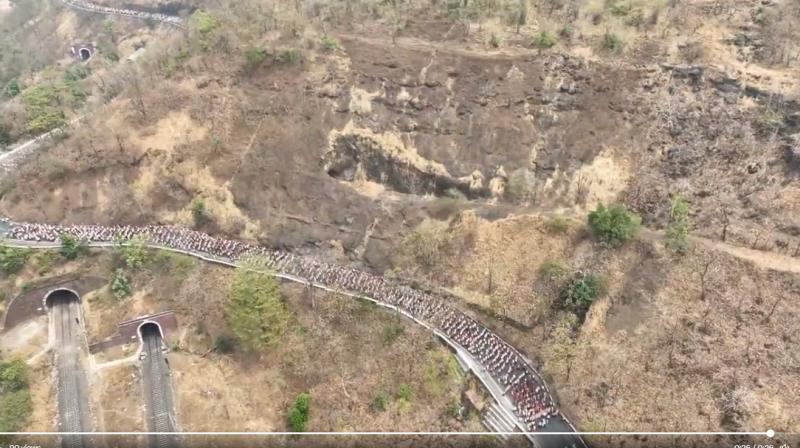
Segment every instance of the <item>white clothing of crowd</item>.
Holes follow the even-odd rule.
[[[513,404],[518,417],[533,431],[546,425],[558,412],[549,393],[537,374],[518,352],[485,326],[439,298],[407,286],[393,284],[383,277],[352,268],[319,262],[307,257],[297,256],[285,251],[273,250],[239,241],[213,237],[204,233],[179,227],[154,225],[136,226],[56,225],[6,222],[10,229],[5,237],[17,240],[45,242],[58,242],[64,233],[84,241],[98,243],[140,239],[151,244],[218,258],[234,263],[255,257],[263,262],[265,267],[273,272],[286,274],[334,289],[360,294],[400,308],[423,322],[427,322],[441,331],[471,354],[504,389]]]

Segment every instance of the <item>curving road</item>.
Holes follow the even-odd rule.
[[[58,405],[60,424],[60,431],[73,433],[86,432],[90,430],[87,395],[87,380],[80,361],[80,317],[78,301],[73,297],[55,297],[51,311],[51,320],[55,334],[57,375]],[[82,435],[65,435],[62,439],[62,446],[66,448],[83,447],[87,445],[86,437]]]
[[[143,329],[142,333],[144,358],[142,364],[143,382],[147,419],[148,431],[154,433],[176,432],[176,428],[172,403],[172,392],[170,384],[169,371],[162,349],[163,343],[160,335],[157,330]],[[161,448],[176,447],[178,443],[177,437],[173,435],[157,434],[151,434],[149,446]]]

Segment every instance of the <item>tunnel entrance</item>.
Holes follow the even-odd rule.
[[[81,48],[79,51],[79,56],[82,61],[88,61],[91,57],[91,51],[87,48]]]
[[[78,294],[74,291],[67,289],[57,289],[50,292],[46,295],[44,299],[46,308],[51,309],[54,305],[58,304],[62,304],[69,303],[73,301],[80,302],[80,298]]]
[[[157,322],[148,321],[139,326],[139,332],[140,340],[143,340],[147,337],[158,336],[163,340],[163,332],[161,327]]]

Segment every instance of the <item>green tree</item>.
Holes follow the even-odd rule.
[[[0,270],[7,275],[19,272],[25,265],[30,254],[29,250],[18,248],[14,248],[6,246],[0,246]]]
[[[112,277],[111,285],[111,289],[113,294],[117,299],[121,299],[130,295],[132,291],[132,288],[129,280],[124,274],[123,269],[116,269]]]
[[[140,237],[136,237],[126,242],[121,241],[117,243],[117,249],[118,253],[124,261],[127,267],[134,270],[139,269],[150,261],[151,257],[151,252],[144,240]]]
[[[19,358],[12,361],[0,364],[0,390],[5,391],[16,391],[24,388],[28,386],[28,368],[25,362]]]
[[[22,93],[22,102],[26,112],[27,118],[27,131],[33,133],[40,133],[49,131],[65,124],[65,117],[59,106],[60,102],[59,93],[56,87],[48,85],[37,85],[25,89]]]
[[[61,233],[59,237],[61,245],[59,251],[60,254],[65,258],[69,260],[74,260],[83,252],[85,248],[78,239],[74,236],[67,233]]]
[[[289,419],[290,417],[290,422],[291,430],[295,432],[302,432],[306,431],[309,416],[310,406],[310,395],[307,393],[302,393],[297,396],[294,404],[291,409]]]
[[[682,195],[678,194],[672,200],[670,206],[669,224],[666,230],[667,247],[680,254],[685,253],[689,246],[688,238],[691,225],[690,212],[690,204]]]
[[[600,297],[605,291],[605,285],[603,280],[598,276],[589,272],[577,272],[562,291],[561,297],[565,307],[571,310],[582,319],[596,299]]]
[[[588,223],[590,228],[596,239],[605,244],[613,246],[619,246],[634,238],[641,224],[641,219],[635,214],[629,211],[622,205],[616,205],[606,208],[601,202],[595,210],[588,215]]]
[[[250,262],[237,269],[232,283],[226,308],[226,315],[228,323],[234,333],[247,349],[256,350],[276,343],[284,333],[287,327],[290,315],[286,308],[280,293],[278,284],[272,275],[257,271],[258,267],[255,262]]]

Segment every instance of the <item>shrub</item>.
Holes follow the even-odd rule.
[[[494,48],[499,48],[500,44],[501,44],[501,40],[497,35],[493,33],[490,37],[489,41],[489,45]]]
[[[3,90],[3,94],[7,96],[12,98],[16,96],[21,92],[21,89],[18,78],[14,78],[9,81],[5,86]]]
[[[32,411],[32,407],[29,389],[25,388],[19,390],[3,394],[0,404],[0,432],[11,432],[21,430],[30,415]]]
[[[562,216],[558,216],[548,221],[546,228],[549,233],[558,234],[562,234],[568,231],[570,227],[570,223],[568,219]]]
[[[237,270],[232,283],[226,308],[227,320],[233,332],[246,348],[252,350],[257,350],[265,346],[272,345],[278,341],[286,330],[290,316],[284,305],[277,282],[271,275],[255,271],[252,264],[247,264]]]
[[[60,245],[59,253],[65,258],[69,260],[73,260],[75,259],[84,252],[85,248],[75,236],[65,233],[61,233],[59,237],[61,246]]]
[[[538,269],[539,274],[544,280],[559,283],[567,277],[568,272],[562,263],[556,260],[545,260]]]
[[[465,409],[461,402],[457,400],[453,400],[447,407],[446,414],[453,418],[459,419],[463,418]]]
[[[132,288],[130,282],[121,269],[117,269],[112,276],[111,287],[112,293],[117,299],[121,299],[130,295],[132,291]]]
[[[10,124],[4,122],[0,122],[0,149],[4,148],[12,142],[11,128]]]
[[[309,416],[310,404],[310,395],[306,393],[302,393],[297,396],[290,413],[290,422],[291,430],[295,432],[305,432],[307,425]]]
[[[245,68],[247,71],[251,71],[257,68],[267,57],[267,53],[265,49],[260,47],[253,47],[245,50],[245,61],[246,59]]]
[[[397,400],[402,404],[406,405],[410,403],[413,397],[413,393],[411,387],[407,384],[404,383],[399,386],[396,396]]]
[[[205,224],[208,220],[208,214],[204,200],[200,197],[195,197],[192,201],[190,205],[190,209],[195,226],[199,227]]]
[[[28,368],[25,362],[19,358],[12,361],[0,364],[0,390],[5,391],[16,391],[27,387],[28,383]]]
[[[215,338],[214,343],[214,351],[224,354],[229,354],[234,352],[236,348],[237,341],[235,337],[228,335],[220,335]]]
[[[332,52],[338,49],[339,47],[338,41],[336,39],[329,36],[324,36],[321,41],[321,46],[323,51],[328,52]]]
[[[128,268],[135,270],[139,269],[143,266],[151,261],[151,255],[150,250],[141,238],[136,238],[123,242],[119,242],[117,245],[118,252]]]
[[[192,18],[195,26],[197,30],[200,34],[205,35],[213,31],[219,27],[220,23],[218,19],[209,13],[203,10],[199,10],[194,13]]]
[[[381,412],[385,411],[390,398],[385,391],[380,391],[373,399],[371,406],[372,409],[377,412]]]
[[[666,231],[667,247],[678,253],[685,253],[689,246],[688,239],[689,232],[691,225],[690,216],[690,205],[682,195],[678,194],[673,199],[670,206],[670,221]]]
[[[551,48],[557,44],[557,37],[552,33],[548,31],[542,31],[534,38],[533,43],[534,46],[541,49],[547,49]]]
[[[30,254],[28,250],[19,248],[15,248],[4,246],[0,246],[0,270],[7,275],[19,272],[25,265]]]
[[[57,106],[59,100],[58,96],[58,92],[55,87],[47,85],[31,86],[22,92],[22,102],[26,112],[27,118],[26,128],[28,132],[35,133],[43,133],[62,126],[65,124],[65,118],[63,113]]]
[[[284,64],[293,64],[300,61],[301,57],[301,53],[297,50],[293,49],[286,49],[288,50],[283,50],[279,52],[276,58],[279,63]]]
[[[619,1],[612,4],[609,9],[612,14],[616,16],[625,16],[629,14],[632,10],[632,4],[630,1],[626,2],[622,1]]]
[[[619,246],[632,239],[638,230],[641,222],[640,218],[625,207],[621,205],[616,205],[606,208],[601,202],[595,210],[588,215],[588,222],[593,234],[601,242],[613,246]]]
[[[776,132],[786,126],[786,117],[781,111],[769,108],[763,111],[763,112],[757,119],[756,124],[758,131],[762,134],[768,134]]]
[[[583,318],[593,302],[603,294],[605,290],[605,286],[603,280],[595,274],[587,272],[577,272],[563,290],[561,296],[564,306],[572,311],[581,318]]]
[[[603,37],[602,46],[605,49],[615,53],[619,52],[623,49],[624,45],[623,41],[616,33],[606,32]]]
[[[416,229],[404,238],[401,248],[403,253],[409,257],[417,264],[425,270],[432,270],[441,264],[451,250],[451,240],[444,225],[438,221],[426,220],[421,223]]]

